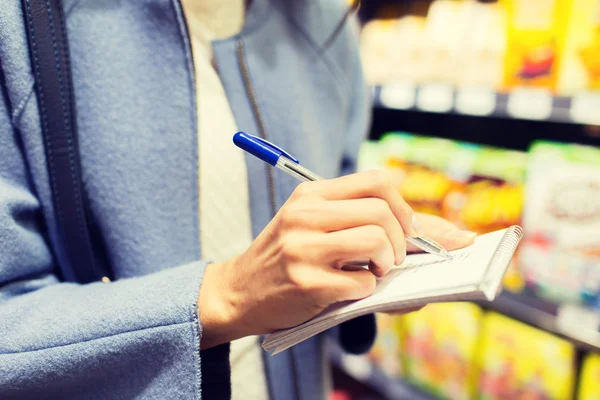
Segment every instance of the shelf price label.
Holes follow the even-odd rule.
[[[496,107],[496,93],[492,88],[484,87],[478,87],[474,86],[472,87],[463,87],[458,90],[456,102],[456,109],[459,113],[478,116],[487,116],[493,114]]]
[[[391,84],[387,84],[381,87],[380,96],[379,100],[382,105],[388,108],[399,109],[403,110],[413,108],[415,104],[416,88],[416,84],[409,82],[396,82]]]
[[[575,305],[565,304],[559,308],[556,321],[558,328],[572,337],[587,342],[600,348],[600,313],[598,312]]]
[[[417,97],[417,106],[423,111],[443,113],[451,111],[453,104],[453,88],[450,84],[436,83],[426,84],[420,87]]]
[[[552,95],[549,90],[541,88],[529,88],[521,87],[514,90],[509,94],[507,109],[509,115],[516,118],[536,120],[544,120],[549,118],[552,113]]]
[[[572,99],[570,113],[570,117],[575,123],[594,125],[600,125],[600,91],[596,92],[585,92],[575,95]]]

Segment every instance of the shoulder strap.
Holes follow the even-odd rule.
[[[64,261],[59,259],[63,278],[68,281],[84,283],[100,280],[103,276],[96,269],[85,210],[83,204],[83,193],[81,179],[81,170],[76,129],[75,113],[67,39],[61,0],[22,0],[39,110],[50,182],[58,231],[65,250]]]

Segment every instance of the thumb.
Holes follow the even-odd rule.
[[[453,223],[443,218],[432,215],[419,213],[413,219],[413,225],[419,235],[431,239],[435,241],[448,250],[454,250],[468,246],[473,243],[477,233],[460,229]],[[420,251],[413,246],[409,246],[408,251]]]
[[[450,230],[442,233],[437,241],[441,245],[448,250],[454,250],[462,248],[471,245],[476,237],[477,233],[470,231],[457,229],[455,230]]]

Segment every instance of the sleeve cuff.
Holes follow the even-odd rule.
[[[346,352],[353,354],[363,354],[369,351],[375,340],[377,332],[376,322],[374,314],[371,314],[359,317],[343,323],[340,327],[339,334],[339,343]]]
[[[215,399],[220,398],[227,399],[231,397],[231,375],[229,358],[230,350],[230,344],[226,343],[200,352],[201,356],[201,384],[202,398],[211,399]]]

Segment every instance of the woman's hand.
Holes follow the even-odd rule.
[[[392,185],[385,173],[374,171],[355,174],[335,179],[301,184],[269,224],[244,253],[222,264],[212,264],[207,267],[199,297],[198,306],[203,327],[201,347],[206,348],[246,336],[267,333],[297,325],[311,318],[331,304],[345,300],[355,300],[369,296],[374,290],[377,276],[384,276],[393,265],[402,263],[407,253],[405,235],[417,235],[412,226],[413,212]],[[370,259],[369,269],[349,271],[342,269],[346,261]],[[427,230],[434,220],[421,217],[418,222]],[[448,232],[448,226],[443,224],[441,231]]]
[[[360,299],[369,296],[374,290],[377,276],[384,276],[393,265],[403,262],[406,251],[405,231],[411,235],[415,234],[412,224],[413,212],[394,188],[385,173],[375,171],[355,174],[335,179],[300,184],[278,213],[244,253],[222,264],[212,264],[207,267],[199,297],[198,306],[203,329],[201,347],[206,348],[249,335],[263,334],[297,325],[311,318],[331,304],[339,301]],[[370,259],[369,270],[363,269],[352,271],[342,270],[344,261]]]

